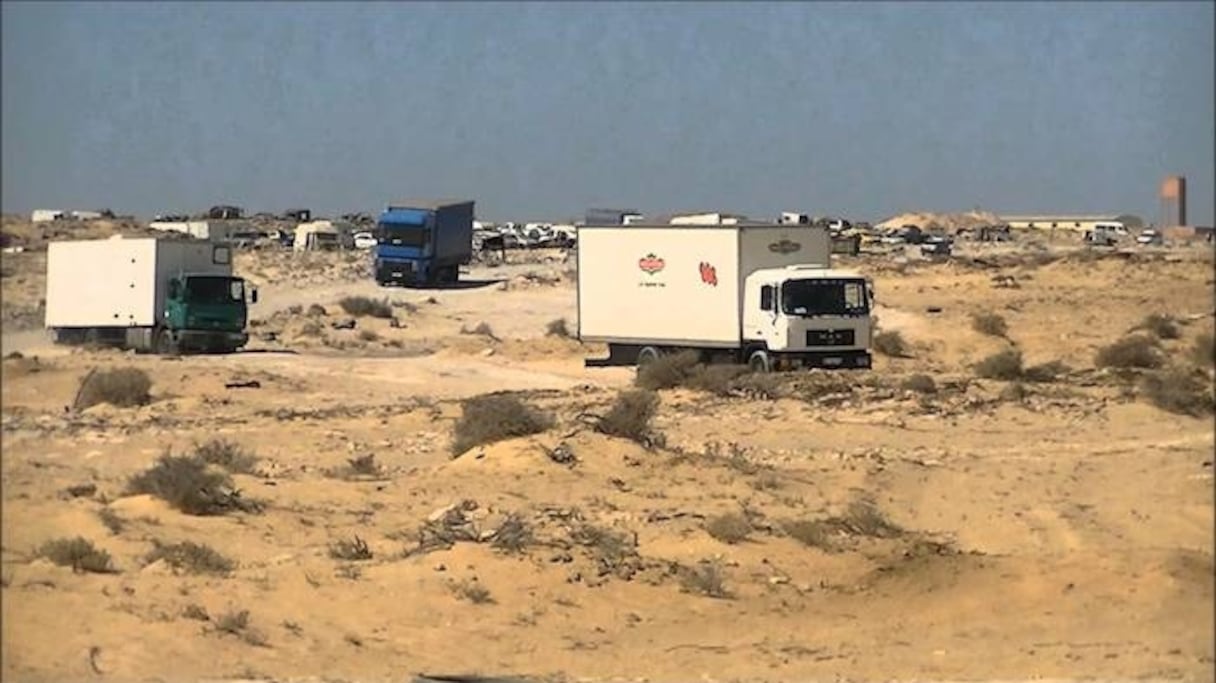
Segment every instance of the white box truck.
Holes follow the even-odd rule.
[[[745,363],[758,372],[797,367],[870,368],[872,286],[860,273],[830,269],[831,241],[826,228],[797,225],[744,224],[676,227],[671,225],[583,226],[578,231],[578,336],[582,341],[608,344],[608,359],[588,359],[587,366],[642,365],[663,354],[690,349],[699,352],[704,361]]]
[[[257,292],[233,274],[232,246],[192,240],[115,237],[111,239],[53,242],[48,245],[45,324],[59,344],[95,343],[167,354],[183,351],[232,352],[246,344],[247,302],[257,302]]]

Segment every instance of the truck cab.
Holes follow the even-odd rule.
[[[390,205],[381,214],[376,224],[373,268],[376,281],[381,285],[397,284],[402,285],[453,283],[458,282],[460,266],[471,261],[474,208],[474,202],[463,200],[443,200],[412,202]]]
[[[859,273],[812,266],[790,266],[753,271],[745,280],[743,302],[743,339],[746,362],[753,370],[762,371],[808,366],[867,368],[871,366],[870,346],[872,331],[870,312],[872,291],[868,281]]]
[[[223,275],[183,273],[170,279],[165,293],[164,318],[153,343],[157,352],[170,353],[185,349],[219,352],[230,352],[244,345],[249,340],[245,330],[247,319],[247,298],[250,303],[257,303],[257,288],[249,288],[243,278]]]

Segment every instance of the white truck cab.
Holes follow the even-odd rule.
[[[869,367],[869,358],[866,352],[871,343],[872,331],[870,312],[871,291],[867,280],[859,273],[816,266],[796,265],[756,270],[746,277],[744,290],[743,331],[744,342],[755,347],[748,355],[747,362],[752,369],[762,371],[803,365],[808,356],[821,356],[819,365]]]

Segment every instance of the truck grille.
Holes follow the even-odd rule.
[[[837,329],[833,330],[809,330],[806,334],[806,345],[809,347],[828,346],[853,346],[855,342],[854,330],[850,329]]]

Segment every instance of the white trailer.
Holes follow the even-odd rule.
[[[673,227],[669,225],[582,226],[578,235],[578,336],[582,341],[608,344],[609,358],[587,361],[590,366],[644,364],[665,353],[693,349],[706,361],[746,363],[758,371],[804,366],[862,368],[871,366],[870,285],[860,273],[830,269],[831,247],[829,232],[821,227],[760,224]]]
[[[115,239],[53,242],[48,246],[45,325],[60,343],[97,343],[171,354],[181,350],[233,351],[247,343],[245,328],[247,315],[245,281],[233,275],[231,246],[179,239]],[[256,291],[249,291],[250,302],[257,302]]]
[[[207,221],[154,221],[149,224],[150,228],[158,231],[180,233],[201,240],[216,242],[232,241],[234,234],[253,232],[253,227],[249,222],[233,220],[209,220]]]

